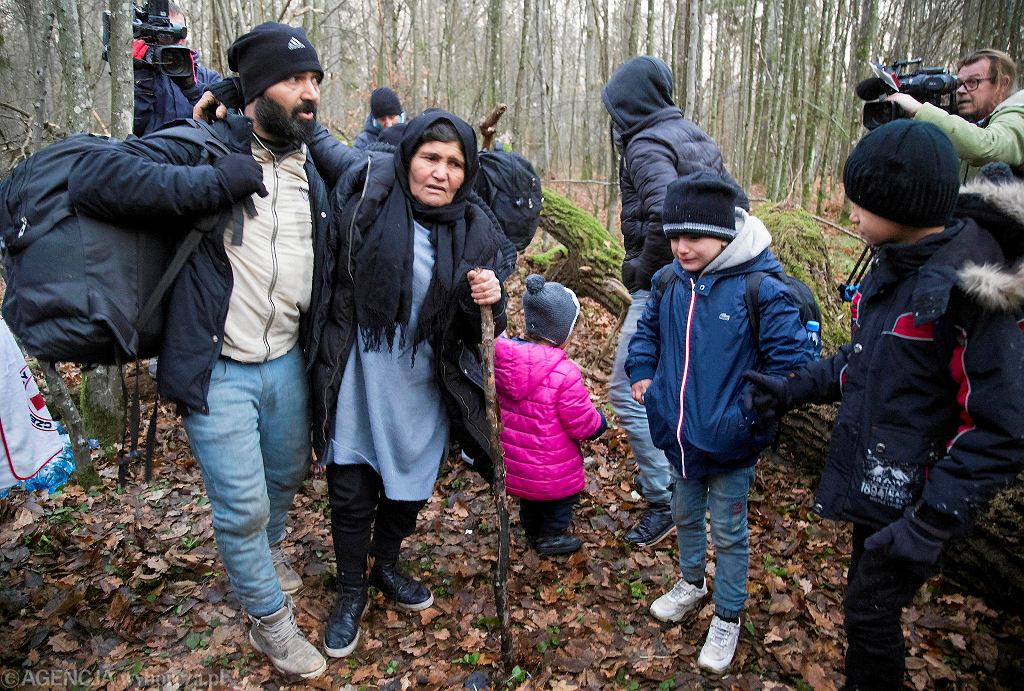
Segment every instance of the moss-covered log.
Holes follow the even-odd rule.
[[[543,192],[544,204],[539,227],[562,245],[539,255],[528,255],[527,260],[550,280],[556,280],[570,287],[581,297],[589,297],[614,314],[621,315],[630,305],[630,296],[620,280],[621,265],[624,255],[621,243],[611,236],[595,217],[576,206],[564,196],[545,188]]]
[[[849,331],[848,312],[844,307],[837,290],[826,241],[818,223],[803,209],[787,207],[781,204],[761,206],[754,211],[755,215],[763,221],[772,235],[772,250],[789,273],[809,286],[815,294],[822,311],[822,334],[825,351],[828,352],[848,340]]]
[[[772,248],[787,272],[803,281],[814,292],[822,311],[822,332],[823,347],[826,355],[848,339],[848,313],[841,301],[835,287],[828,249],[821,228],[806,211],[779,205],[766,205],[755,210],[755,215],[763,221],[773,237]],[[836,410],[834,405],[803,406],[784,417],[780,432],[778,449],[768,454],[779,460],[796,465],[803,471],[818,474],[824,462]]]
[[[1024,600],[1024,474],[1013,485],[996,496],[978,518],[971,532],[964,538],[955,542],[945,550],[943,573],[969,591],[983,595],[992,603],[1008,607],[1019,611]]]

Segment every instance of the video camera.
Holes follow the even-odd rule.
[[[133,38],[140,39],[150,47],[141,60],[171,78],[192,81],[194,73],[194,64],[191,51],[188,47],[176,44],[187,37],[187,26],[172,23],[169,17],[168,0],[149,0],[141,7],[133,4],[134,15],[132,20]],[[102,29],[103,49],[103,60],[108,59],[111,12],[104,12]]]
[[[940,67],[922,67],[922,60],[918,58],[908,61],[897,61],[890,68],[874,62],[869,63],[876,76],[861,81],[855,88],[856,95],[864,101],[862,120],[864,126],[868,131],[895,119],[910,117],[896,103],[879,99],[885,95],[900,92],[908,94],[920,101],[930,103],[951,114],[957,114],[955,92],[959,85],[956,75]]]

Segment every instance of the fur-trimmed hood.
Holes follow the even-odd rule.
[[[1024,307],[1024,182],[996,183],[979,178],[962,187],[954,216],[973,221],[990,233],[998,243],[1006,259],[1003,263],[987,263],[967,262],[958,270],[958,283],[963,290],[985,308],[998,311],[1011,311]]]

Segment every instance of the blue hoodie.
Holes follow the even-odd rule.
[[[760,220],[736,208],[738,235],[700,274],[689,273],[675,261],[656,272],[648,301],[630,344],[625,367],[631,383],[652,378],[645,400],[652,439],[687,480],[754,465],[760,452],[770,443],[773,430],[756,428],[756,415],[744,407],[742,373],[749,368],[769,374],[785,374],[815,359],[796,302],[780,281],[769,277],[762,282],[758,298],[760,313],[759,347],[752,334],[745,303],[746,274],[757,271],[782,272],[782,266],[768,248],[772,238]],[[676,278],[661,291],[657,285],[662,272],[672,272]]]

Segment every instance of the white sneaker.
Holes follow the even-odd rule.
[[[734,657],[740,633],[740,622],[732,623],[724,621],[716,615],[712,619],[705,644],[702,648],[698,660],[698,667],[719,674],[728,669]]]
[[[289,566],[287,559],[284,554],[282,546],[279,542],[278,544],[270,548],[272,560],[281,589],[285,593],[290,595],[295,593],[302,588],[303,584],[302,580],[298,573]]]
[[[650,608],[651,614],[657,619],[664,622],[678,622],[689,614],[695,611],[708,594],[706,578],[699,589],[684,579],[680,578],[669,592],[656,599]]]

